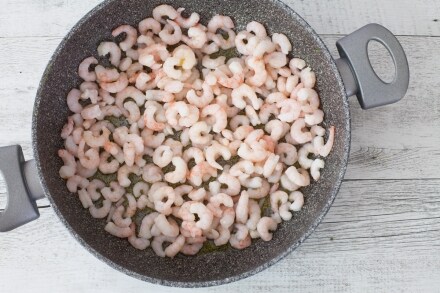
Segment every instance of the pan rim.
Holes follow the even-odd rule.
[[[32,117],[32,147],[36,164],[38,175],[45,194],[49,200],[55,213],[72,236],[85,248],[98,259],[104,262],[111,267],[123,273],[141,280],[149,282],[153,284],[175,287],[187,288],[217,286],[237,281],[256,274],[268,268],[287,256],[306,240],[315,230],[327,213],[333,203],[335,198],[338,193],[346,171],[350,151],[351,133],[351,126],[350,111],[348,103],[348,98],[345,93],[345,87],[333,57],[320,37],[306,21],[290,7],[280,0],[269,0],[279,5],[291,15],[316,41],[325,56],[329,61],[331,69],[334,73],[340,90],[345,98],[342,102],[344,106],[345,135],[343,143],[344,147],[344,152],[342,158],[342,166],[337,179],[334,183],[334,187],[327,202],[313,222],[298,240],[281,253],[267,262],[261,264],[251,270],[229,277],[221,279],[197,282],[189,282],[185,281],[181,282],[161,279],[140,274],[126,268],[116,263],[93,248],[80,236],[65,218],[57,206],[52,197],[43,175],[39,157],[37,135],[39,106],[41,101],[41,93],[49,73],[56,58],[63,49],[66,42],[75,34],[77,29],[85,22],[92,17],[102,9],[113,2],[118,0],[106,0],[95,7],[80,19],[70,30],[60,43],[52,55],[41,78],[35,100]]]

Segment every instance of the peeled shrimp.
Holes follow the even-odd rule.
[[[273,231],[277,228],[277,224],[272,218],[268,217],[262,217],[259,221],[257,225],[257,230],[262,240],[266,241],[270,241],[272,239],[273,235],[268,231]]]
[[[96,76],[95,72],[90,70],[90,66],[93,64],[98,64],[98,60],[96,58],[92,57],[88,57],[83,60],[79,66],[78,70],[78,74],[84,81],[88,81],[92,82],[96,80]]]
[[[124,51],[126,51],[131,48],[136,44],[137,38],[137,30],[131,26],[127,25],[121,25],[112,31],[112,35],[115,37],[123,33],[127,34],[126,35],[125,40],[119,43],[119,47]]]
[[[175,171],[171,172],[165,174],[164,179],[168,182],[172,183],[176,183],[184,181],[186,179],[186,175],[188,171],[187,165],[185,161],[182,158],[178,157],[173,157],[171,161],[174,166],[175,166]]]
[[[207,147],[205,153],[206,161],[213,167],[217,169],[223,170],[223,167],[216,162],[216,159],[220,156],[222,156],[224,160],[229,160],[231,157],[231,153],[227,147],[223,146],[218,143],[214,141],[211,146]]]

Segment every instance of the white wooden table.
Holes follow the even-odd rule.
[[[408,55],[411,73],[411,81],[407,96],[397,104],[366,111],[361,110],[356,100],[350,102],[352,118],[352,143],[350,163],[342,188],[327,216],[314,234],[296,251],[269,269],[245,280],[218,287],[196,290],[168,288],[149,284],[119,273],[96,259],[78,244],[58,220],[45,199],[39,202],[41,216],[39,220],[0,236],[0,292],[203,292],[265,292],[272,289],[280,292],[440,292],[440,101],[440,2],[416,0],[343,0],[321,1],[287,0],[288,4],[307,20],[323,38],[336,57],[335,43],[337,39],[370,22],[376,22],[384,25],[397,35]],[[61,39],[82,16],[100,2],[100,0],[0,0],[0,145],[22,144],[27,159],[32,158],[31,141],[31,115],[35,95],[40,78],[51,55]],[[0,203],[4,204],[5,185],[0,183]],[[379,70],[385,71],[383,60],[377,52],[373,52],[379,59]]]

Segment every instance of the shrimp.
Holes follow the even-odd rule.
[[[151,243],[151,246],[156,255],[160,257],[164,257],[167,255],[163,247],[163,243],[166,242],[173,243],[178,238],[162,235],[157,235],[159,236],[155,236]],[[167,248],[171,246],[171,245],[167,247]]]
[[[189,211],[194,214],[197,214],[199,220],[195,222],[197,227],[201,229],[209,229],[212,223],[213,219],[213,215],[211,211],[202,203],[198,202],[193,202],[195,203],[190,204]]]
[[[203,246],[203,243],[196,243],[194,244],[185,244],[180,251],[182,253],[186,255],[194,255],[198,253]]]
[[[286,174],[283,174],[280,179],[281,184],[284,189],[291,191],[295,191],[299,189],[301,187],[292,182]]]
[[[132,233],[128,238],[129,243],[135,248],[139,250],[143,250],[150,246],[150,241],[147,239],[139,237],[140,238],[136,237],[135,230],[135,224],[133,223],[128,227],[130,228]]]
[[[78,191],[78,187],[83,188],[84,188],[88,187],[89,183],[89,180],[78,175],[74,175],[74,176],[68,178],[66,184],[66,186],[69,191],[70,192],[74,193]]]
[[[299,191],[293,191],[289,196],[289,201],[291,201],[292,202],[289,208],[291,210],[295,212],[300,211],[304,203],[304,198],[303,194]]]
[[[161,26],[158,20],[157,20],[153,18],[147,18],[138,23],[138,29],[141,34],[142,35],[146,35],[150,32],[152,32],[154,34],[158,34],[161,30]]]
[[[230,232],[228,228],[223,228],[225,227],[221,226],[218,228],[219,236],[214,240],[214,244],[217,246],[219,246],[227,244],[230,238]]]
[[[163,174],[161,169],[153,164],[146,164],[142,169],[142,179],[147,182],[149,183],[153,183],[161,181],[163,177]]]
[[[124,103],[124,109],[127,110],[129,114],[128,115],[127,119],[129,123],[133,123],[137,122],[140,118],[141,116],[139,107],[137,106],[135,102],[131,101],[127,101],[129,102]]]
[[[188,176],[188,180],[194,185],[196,186],[200,186],[201,185],[203,181],[205,181],[211,177],[216,176],[217,176],[217,169],[216,169],[211,166],[205,161],[202,162],[197,164],[191,169],[191,170]]]
[[[126,51],[131,48],[136,44],[137,38],[137,30],[133,27],[129,25],[121,25],[112,31],[112,36],[115,37],[123,33],[127,34],[126,35],[125,40],[121,42],[120,41],[119,46],[122,50],[122,51]]]
[[[166,181],[174,184],[179,182],[183,183],[186,179],[186,175],[188,171],[188,169],[186,163],[182,158],[178,157],[173,157],[171,161],[174,166],[175,166],[175,170],[166,174],[165,174],[164,178]]]
[[[251,48],[250,41],[253,36],[254,35],[249,32],[245,31],[241,31],[236,35],[235,40],[234,40],[237,51],[241,54],[246,55],[250,55],[252,51],[251,52]],[[253,40],[258,41],[257,39],[253,39]]]
[[[205,161],[205,156],[203,151],[195,147],[190,147],[183,152],[183,156],[182,156],[185,162],[187,163],[192,159],[194,159],[195,163],[198,164],[204,161]]]
[[[257,201],[250,199],[248,204],[249,206],[249,218],[246,223],[247,228],[250,230],[255,230],[259,221],[261,218],[261,211],[260,207],[257,202]]]
[[[144,217],[142,220],[139,230],[138,236],[142,238],[149,239],[150,239],[154,236],[151,235],[151,230],[153,225],[154,225],[156,217],[160,216],[158,215],[160,214],[156,212],[152,212]]]
[[[177,16],[175,19],[176,23],[178,23],[181,27],[190,29],[190,28],[194,27],[198,23],[200,19],[200,15],[199,14],[194,12],[187,18],[183,17],[182,14],[182,12],[186,9],[184,8],[178,8],[177,11]]]
[[[114,236],[121,238],[126,238],[131,236],[132,234],[133,233],[131,228],[129,227],[119,227],[112,222],[108,222],[105,227],[105,231],[106,231]]]
[[[243,126],[248,126],[250,125],[250,121],[248,117],[244,115],[237,115],[233,117],[232,117],[229,123],[229,125],[232,131],[236,131],[238,127]],[[261,109],[260,112],[261,114]]]
[[[111,155],[111,154],[105,151],[103,151],[100,155],[100,162],[98,168],[102,174],[111,174],[117,172],[118,168],[119,170],[119,164],[118,160],[114,159],[109,162],[110,161],[108,161]]]
[[[173,153],[170,147],[168,146],[164,145],[160,146],[154,151],[153,160],[154,163],[161,168],[165,167],[166,166],[170,163],[172,162],[173,157]]]
[[[312,140],[312,134],[309,132],[303,132],[302,129],[306,126],[303,118],[298,118],[300,119],[295,120],[291,127],[291,129],[290,134],[295,141],[301,144],[306,143]]]
[[[194,89],[190,89],[187,93],[186,97],[189,103],[199,108],[202,108],[210,104],[214,98],[214,95],[211,87],[205,81],[202,85],[202,92],[199,96]]]
[[[100,109],[99,105],[95,105],[91,104],[87,106],[81,111],[81,116],[86,120],[91,120],[96,118],[101,117],[102,113],[101,109]]]
[[[311,143],[307,143],[300,148],[298,152],[298,162],[302,168],[307,169],[308,169],[311,167],[313,160],[308,158],[309,154],[313,154],[315,153],[315,149],[313,145]]]
[[[310,172],[312,177],[315,181],[318,181],[320,177],[320,172],[319,170],[323,168],[325,164],[323,160],[319,159],[315,159],[311,164],[310,168]]]
[[[179,120],[179,124],[178,125],[182,127],[190,127],[194,125],[199,119],[199,117],[200,113],[198,108],[196,106],[192,105],[188,105],[188,111],[189,109],[188,115],[185,116],[180,118]]]
[[[175,198],[175,194],[173,188],[168,186],[163,186],[154,191],[151,196],[153,200],[154,204],[155,210],[165,215],[169,215],[172,211],[171,207],[174,202]],[[150,191],[151,193],[151,188]]]
[[[235,211],[236,217],[236,221],[239,223],[246,224],[249,214],[249,195],[246,191],[242,191],[236,206]]]
[[[128,87],[127,87],[123,90],[117,93],[115,101],[115,105],[119,107],[123,112],[125,116],[128,116],[129,112],[124,108],[124,101],[129,98],[132,98],[135,102],[138,107],[142,106],[145,102],[146,97],[145,96],[141,91],[134,87],[130,86]]]
[[[312,89],[315,85],[316,81],[316,77],[314,72],[313,71],[312,72],[310,67],[308,67],[301,70],[300,75],[301,82],[303,83],[305,89],[306,88]]]
[[[246,27],[246,31],[253,34],[259,38],[262,39],[268,36],[265,28],[261,23],[254,21],[252,21],[248,23]]]
[[[302,169],[296,169],[296,167],[292,166],[285,171],[285,175],[287,176],[290,181],[299,186],[306,186],[310,184],[310,181],[309,174],[306,170]]]
[[[103,147],[105,143],[109,140],[109,136],[111,132],[106,127],[102,127],[102,134],[97,136],[91,131],[84,131],[83,133],[84,142],[92,148],[96,148]]]
[[[173,102],[169,104],[165,111],[165,115],[168,122],[172,127],[179,125],[180,116],[181,117],[183,117],[189,115],[189,111],[188,106],[185,102],[181,101],[177,101],[179,102]]]
[[[173,153],[173,156],[176,156],[181,157],[183,153],[183,146],[181,142],[173,139],[171,137],[164,142],[164,145],[169,146],[171,149]]]
[[[294,121],[299,118],[301,111],[301,106],[296,100],[290,99],[285,99],[277,103],[277,105],[280,109],[280,114],[276,117],[280,120],[284,122],[288,122],[289,123]]]
[[[267,122],[265,126],[265,131],[269,133],[271,138],[275,141],[277,141],[282,138],[286,134],[284,131],[284,123],[277,119],[275,119]]]
[[[165,134],[163,133],[157,133],[155,136],[153,130],[146,128],[144,128],[141,133],[141,136],[144,142],[144,144],[146,147],[155,148],[159,147],[164,142],[165,138]]]
[[[241,160],[231,167],[229,171],[229,174],[235,177],[244,177],[242,176],[248,177],[251,175],[250,174],[254,173],[255,169],[253,164],[251,161],[245,160]]]
[[[177,237],[179,234],[179,227],[176,222],[172,219],[171,218],[167,219],[165,215],[161,214],[159,214],[154,220],[154,222],[156,226],[160,231],[163,235],[171,237]]]
[[[288,61],[286,55],[280,52],[272,52],[264,57],[264,62],[270,66],[275,69],[278,69],[284,67],[287,63]]]
[[[277,104],[277,105],[283,101],[288,99],[287,98],[286,95],[285,95],[281,92],[272,92],[274,93],[270,93],[265,100],[266,103],[269,104]]]
[[[139,63],[142,65],[150,67],[155,67],[156,69],[160,67],[161,62],[165,61],[170,55],[169,51],[167,50],[166,45],[159,43],[157,43],[152,45],[144,48],[138,49],[139,55]],[[133,69],[133,70],[137,69],[137,67]]]
[[[118,67],[120,62],[121,56],[121,50],[117,44],[113,42],[101,42],[97,49],[98,55],[100,56],[104,56],[109,55],[109,59],[112,65],[116,67]]]
[[[267,78],[267,70],[266,72],[264,61],[254,57],[251,57],[245,60],[247,65],[254,73],[253,75],[246,78],[246,82],[250,84],[255,87],[261,87],[265,82]]]
[[[174,189],[175,194],[175,198],[174,205],[176,206],[180,206],[184,203],[183,196],[184,195],[188,195],[193,189],[193,187],[189,185],[180,185]]]
[[[112,82],[101,82],[100,84],[101,88],[105,90],[110,93],[117,93],[121,91],[127,87],[128,85],[128,81],[127,74],[123,72],[124,73],[121,73],[119,77],[116,81]]]
[[[155,20],[164,24],[165,24],[165,18],[173,20],[177,18],[179,14],[172,6],[166,4],[162,4],[162,5],[157,6],[153,9],[152,13]]]
[[[145,105],[145,110],[143,115],[143,119],[146,127],[154,131],[162,131],[165,127],[165,123],[159,121],[161,120],[165,120],[163,106],[158,103],[154,101],[147,101]]]
[[[174,45],[180,42],[182,37],[182,32],[180,27],[177,23],[173,21],[168,19],[167,23],[163,29],[159,34],[160,39],[166,44],[169,45]]]
[[[222,166],[216,162],[216,159],[220,156],[222,156],[224,160],[229,160],[231,157],[231,153],[228,148],[214,141],[211,146],[207,147],[205,151],[205,153],[206,161],[213,167],[220,170],[224,170]]]
[[[202,59],[202,66],[206,68],[214,70],[220,66],[225,64],[226,58],[225,56],[218,56],[217,58],[213,59],[208,55],[205,55]],[[205,78],[206,80],[206,77]]]
[[[212,33],[216,33],[218,29],[233,29],[235,26],[231,18],[230,17],[217,14],[213,17],[211,19],[208,23],[207,27],[208,31]]]
[[[310,88],[300,88],[297,93],[297,97],[298,101],[302,103],[301,110],[306,113],[309,114],[314,113],[318,108],[320,103],[319,101],[319,97],[316,91]]]
[[[230,239],[229,240],[230,245],[234,248],[239,249],[243,249],[251,245],[251,238],[248,234],[248,236],[242,240],[238,240],[236,236],[237,235],[232,235]]]
[[[201,188],[197,189],[193,189],[188,195],[189,198],[194,201],[201,201],[206,197],[207,193],[205,189]]]
[[[275,51],[276,47],[268,37],[267,37],[260,39],[260,38],[255,48],[252,53],[253,57],[257,59],[255,60],[262,61],[264,54],[269,54]]]
[[[241,187],[240,181],[235,177],[231,175],[226,172],[223,172],[218,178],[219,183],[227,185],[227,189],[220,189],[220,192],[232,196],[238,195],[240,193]]]
[[[252,162],[259,162],[264,160],[267,156],[267,151],[259,144],[254,144],[250,145],[246,143],[241,143],[241,144],[236,154],[245,160],[248,160]]]
[[[279,33],[276,33],[272,34],[272,42],[278,47],[279,47],[281,52],[286,55],[292,50],[292,46],[289,40],[286,35]]]
[[[78,150],[78,157],[80,161],[81,165],[88,169],[94,169],[98,167],[100,162],[98,149],[94,148],[90,148],[90,149],[86,151],[84,150],[85,146],[85,142],[83,138],[79,143]]]
[[[245,99],[249,101],[251,106],[256,110],[259,110],[263,103],[263,101],[257,97],[257,96],[255,92],[250,86],[246,84],[243,84],[233,90],[231,94],[232,100],[233,105],[238,108],[240,109],[244,109],[245,108],[247,103]]]
[[[280,156],[280,161],[287,165],[292,165],[297,161],[298,157],[296,147],[288,143],[281,143],[276,146],[276,150],[275,153]]]
[[[195,49],[200,49],[204,47],[208,40],[208,38],[206,33],[201,27],[195,26],[197,27],[191,27],[188,29],[187,36],[185,35],[182,36],[182,41],[192,48]]]
[[[267,124],[271,115],[278,116],[279,112],[279,108],[274,104],[271,104],[265,103],[261,106],[258,116],[259,114],[259,119],[263,124]],[[232,119],[230,123],[231,125],[232,121]]]
[[[91,177],[92,176],[96,173],[97,169],[98,168],[89,169],[85,168],[81,163],[80,161],[77,161],[76,172],[76,174],[82,177],[87,178]]]
[[[92,57],[87,57],[89,58],[85,58],[80,64],[78,70],[78,75],[85,81],[87,81],[92,82],[96,80],[96,75],[94,71],[90,71],[90,66],[93,64],[98,64],[98,60],[96,58]]]
[[[74,156],[66,150],[61,149],[59,150],[58,151],[58,156],[63,160],[64,164],[60,169],[59,173],[61,178],[66,179],[73,176],[76,172],[76,167],[77,165]]]
[[[321,137],[325,135],[325,131],[326,132],[324,128],[318,125],[313,125],[310,130],[311,133],[313,137],[320,136],[321,136]]]
[[[324,140],[322,136],[316,136],[313,140],[313,145],[316,151],[320,156],[327,157],[331,150],[333,146],[334,142],[335,127],[331,126],[329,129],[329,135],[326,143],[324,146]]]
[[[201,145],[205,145],[209,143],[212,139],[212,135],[210,134],[209,133],[211,128],[207,123],[203,121],[199,121],[192,126],[191,127],[189,131],[189,137],[192,143]]]
[[[141,171],[139,167],[135,165],[129,166],[126,164],[125,164],[118,169],[117,174],[117,178],[119,183],[122,187],[126,187],[130,186],[131,182],[131,181],[128,177],[128,176],[130,173],[139,176],[141,175]]]
[[[276,191],[270,195],[270,200],[271,208],[274,213],[278,213],[281,206],[286,203],[288,202],[288,195],[286,192],[282,191]]]
[[[263,175],[264,177],[268,178],[275,172],[275,168],[276,168],[280,159],[280,156],[272,153],[273,154],[270,154],[264,164],[263,169]]]
[[[109,213],[112,203],[110,200],[104,199],[102,202],[102,206],[99,208],[92,204],[89,208],[89,211],[92,217],[95,218],[101,219],[106,217]]]
[[[277,223],[272,218],[268,217],[262,217],[258,222],[257,226],[257,230],[262,240],[266,241],[270,241],[272,239],[273,235],[268,231],[275,231],[277,227]]]
[[[131,218],[129,217],[125,217],[124,219],[123,214],[125,209],[123,205],[119,205],[121,206],[118,206],[111,217],[114,223],[119,227],[128,227],[132,222]]]

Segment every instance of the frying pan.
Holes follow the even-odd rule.
[[[271,266],[299,246],[315,229],[329,209],[338,191],[346,169],[350,146],[350,116],[347,98],[356,94],[361,106],[365,109],[396,102],[405,95],[409,80],[409,69],[405,54],[397,39],[385,27],[371,23],[336,42],[341,59],[334,60],[320,38],[302,18],[282,2],[275,0],[260,0],[252,5],[248,1],[226,0],[207,1],[193,0],[166,1],[162,0],[113,0],[103,2],[79,21],[62,41],[48,64],[40,83],[33,111],[32,143],[35,160],[25,162],[20,145],[0,148],[0,169],[4,175],[8,190],[8,202],[5,210],[0,213],[0,231],[7,231],[40,217],[35,201],[46,195],[59,218],[77,240],[91,253],[111,266],[127,274],[146,281],[170,286],[195,287],[219,285],[244,278]],[[137,26],[137,22],[151,15],[152,8],[164,2],[176,7],[185,7],[187,12],[198,12],[205,24],[215,14],[230,15],[234,20],[238,30],[243,29],[246,23],[255,20],[264,24],[270,33],[286,33],[293,45],[293,55],[303,58],[316,73],[318,90],[325,115],[324,126],[336,126],[335,142],[331,153],[326,159],[320,180],[303,189],[306,196],[304,208],[294,215],[293,219],[280,225],[271,242],[254,241],[251,246],[241,251],[233,249],[190,256],[177,255],[174,259],[157,257],[150,248],[139,252],[126,241],[117,238],[104,231],[105,222],[93,219],[74,194],[69,193],[58,172],[63,163],[56,154],[58,149],[63,147],[60,131],[69,114],[66,99],[68,91],[82,83],[77,74],[78,65],[85,57],[96,54],[96,48],[101,41],[112,39],[111,30],[122,23]],[[389,52],[394,62],[396,78],[390,83],[383,82],[375,73],[369,61],[367,46],[373,40],[382,43]]]

